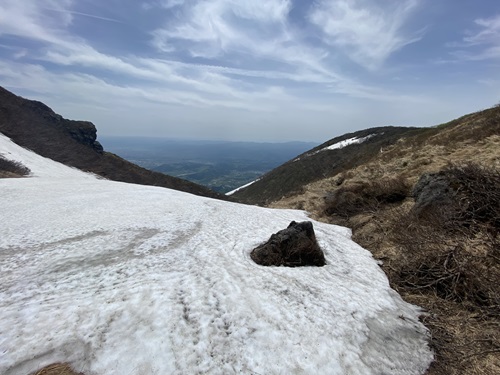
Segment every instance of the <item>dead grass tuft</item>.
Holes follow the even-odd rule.
[[[31,375],[83,375],[83,373],[78,373],[73,370],[68,364],[64,363],[56,363],[47,366],[39,370],[33,374]]]
[[[20,177],[25,176],[30,174],[30,169],[18,162],[9,160],[4,158],[0,154],[0,177]]]

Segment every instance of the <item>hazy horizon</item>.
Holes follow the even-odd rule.
[[[247,140],[233,140],[210,138],[189,138],[162,136],[154,136],[132,135],[100,135],[98,128],[97,140],[100,141],[102,140],[107,141],[115,139],[134,140],[169,141],[176,142],[211,143],[245,143],[268,144],[302,143],[316,146],[329,140],[328,139],[317,141],[289,140],[267,140],[263,141]]]

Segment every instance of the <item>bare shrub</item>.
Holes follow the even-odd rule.
[[[499,229],[500,199],[499,195],[500,179],[499,169],[475,164],[449,165],[436,174],[421,177],[421,181],[426,182],[424,177],[429,181],[427,192],[418,191],[428,197],[416,196],[416,203],[413,207],[399,210],[393,218],[389,233],[392,244],[398,249],[399,258],[383,266],[393,285],[408,300],[429,310],[422,320],[432,333],[431,344],[436,354],[436,360],[427,372],[432,375],[465,374],[496,374],[500,363],[500,341],[498,337],[498,328],[500,321],[500,246]]]
[[[427,204],[424,210],[414,208],[396,220],[392,232],[393,241],[404,249],[405,259],[399,270],[399,282],[411,289],[429,291],[443,299],[466,304],[471,308],[481,310],[486,313],[500,314],[500,289],[498,283],[500,279],[499,235],[500,223],[500,174],[498,169],[471,164],[451,165],[435,175],[446,178],[449,189],[443,190],[447,197],[437,200],[437,204]]]
[[[445,223],[452,228],[469,228],[475,230],[485,230],[497,234],[500,228],[500,169],[470,163],[461,166],[457,165],[451,165],[443,171],[449,177],[451,185],[454,191],[454,215],[451,219],[451,222]]]
[[[469,163],[462,165],[451,165],[437,173],[423,175],[415,187],[413,192],[416,199],[416,203],[411,213],[420,219],[432,219],[441,227],[454,233],[461,232],[468,236],[479,231],[485,231],[495,236],[500,228],[500,172],[498,168],[482,166],[478,164]]]
[[[6,159],[0,155],[0,173],[3,172],[7,172],[16,175],[21,176],[25,176],[30,174],[30,169],[18,162]]]

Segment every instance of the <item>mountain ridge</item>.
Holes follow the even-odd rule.
[[[401,137],[419,132],[422,128],[387,126],[382,127],[370,128],[342,135],[329,140],[289,161],[260,177],[258,181],[244,189],[240,189],[233,197],[246,203],[264,205],[268,204],[300,190],[304,185],[326,177],[333,176],[345,168],[357,166],[366,162],[379,153],[381,148],[387,147],[398,141]],[[348,147],[349,153],[346,152],[346,148],[327,150],[327,147],[352,138],[363,138],[370,137],[360,144],[353,144]]]
[[[97,131],[95,125],[87,121],[67,120],[43,103],[23,98],[12,93],[4,88],[0,87],[0,132],[4,134],[18,144],[32,150],[41,155],[70,166],[99,175],[107,179],[138,184],[160,186],[188,192],[197,195],[219,199],[228,200],[228,198],[205,187],[191,182],[142,168],[121,158],[114,154],[104,151],[101,145],[97,140]]]

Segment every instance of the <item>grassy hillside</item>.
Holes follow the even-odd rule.
[[[471,114],[433,128],[402,132],[387,144],[374,150],[366,143],[339,150],[350,154],[371,155],[356,163],[352,155],[346,163],[338,165],[333,173],[321,178],[316,174],[309,176],[312,182],[292,189],[287,196],[268,204],[272,207],[305,209],[316,219],[353,228],[353,239],[372,252],[375,258],[379,259],[393,287],[408,301],[422,306],[426,312],[421,318],[431,331],[436,360],[428,371],[428,375],[469,374],[500,374],[500,286],[500,107]],[[244,195],[249,200],[262,201],[260,197]]]
[[[55,113],[48,107],[42,103],[22,98],[0,87],[0,131],[18,144],[32,150],[41,155],[73,167],[88,171],[112,180],[139,184],[160,186],[188,192],[193,194],[221,199],[228,199],[223,195],[215,192],[205,187],[177,178],[147,170],[125,160],[112,153],[104,152],[101,145],[96,141],[96,128],[91,122],[67,120]]]
[[[346,169],[361,165],[371,160],[383,149],[392,145],[402,137],[418,134],[425,131],[425,129],[402,127],[380,127],[363,130],[337,137],[305,153],[262,176],[257,182],[244,189],[239,190],[233,197],[246,203],[264,205],[290,195],[294,195],[300,192],[304,185],[335,175]],[[360,144],[353,144],[344,148],[329,150],[324,149],[345,140],[364,137],[368,138]]]

